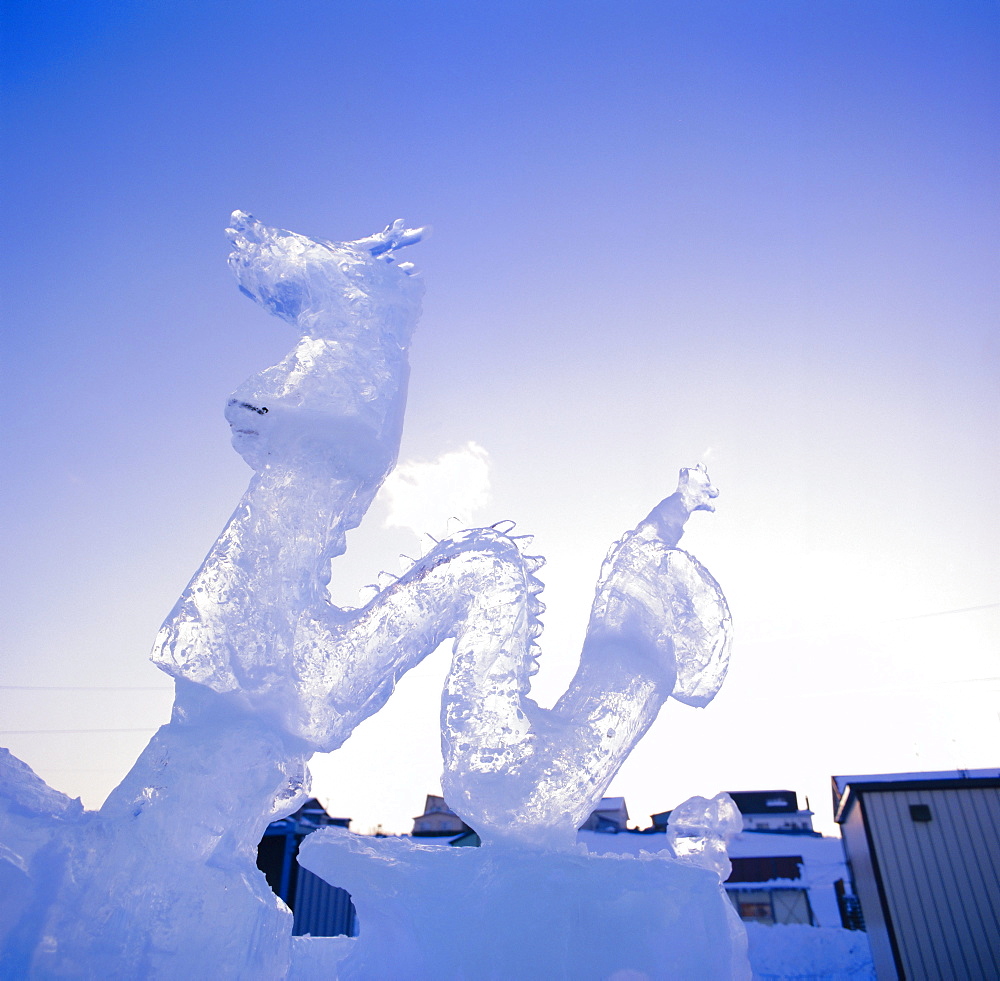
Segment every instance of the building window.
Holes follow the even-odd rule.
[[[807,891],[803,889],[726,889],[727,895],[742,920],[768,925],[779,924],[802,924],[811,925],[813,921]]]
[[[801,875],[800,867],[803,863],[802,856],[790,856],[778,856],[735,858],[731,859],[732,871],[727,881],[731,883],[766,882],[773,879],[799,879]]]

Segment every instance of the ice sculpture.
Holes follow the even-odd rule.
[[[440,543],[361,609],[338,609],[328,597],[329,562],[345,551],[345,532],[359,523],[397,455],[406,396],[408,342],[419,313],[422,283],[395,254],[421,236],[398,220],[376,236],[337,244],[271,228],[238,211],[232,216],[230,263],[243,293],[296,328],[298,339],[286,359],[250,378],[230,397],[226,410],[234,445],[254,471],[247,493],[158,634],[152,659],[177,680],[174,712],[97,814],[81,814],[20,770],[8,768],[30,807],[30,833],[18,837],[15,821],[3,868],[33,891],[34,900],[7,924],[0,967],[33,976],[286,977],[290,963],[290,917],[255,868],[256,846],[267,823],[296,809],[308,789],[307,759],[314,751],[335,749],[388,698],[397,679],[449,637],[455,651],[442,699],[444,787],[450,803],[495,850],[480,853],[487,873],[532,852],[575,867],[573,835],[668,697],[704,706],[722,683],[729,655],[729,613],[720,588],[695,559],[676,547],[690,513],[711,507],[716,493],[702,467],[682,471],[678,490],[613,547],[602,569],[579,670],[554,708],[541,710],[528,694],[538,652],[541,558],[523,554],[525,543],[497,527],[468,530]],[[417,857],[410,880],[416,893],[425,857]]]
[[[506,842],[480,848],[434,846],[403,838],[370,838],[325,828],[309,836],[300,850],[300,863],[327,880],[335,882],[352,892],[361,926],[359,936],[337,966],[338,981],[442,978],[475,981],[624,981],[694,979],[701,981],[749,981],[744,930],[715,873],[654,855],[594,855],[578,850],[536,850]]]
[[[474,620],[456,642],[452,669],[447,679],[442,712],[445,795],[451,806],[487,841],[511,838],[534,844],[568,845],[668,696],[693,705],[707,705],[723,681],[729,656],[729,612],[720,587],[692,556],[674,547],[691,512],[709,508],[716,493],[703,469],[682,470],[678,490],[612,548],[602,568],[578,671],[552,710],[541,709],[527,694],[538,628],[530,615],[517,623],[517,630],[499,643],[489,624]],[[529,595],[542,587],[529,579]]]
[[[711,508],[716,493],[702,468],[682,471],[679,488],[614,548],[605,563],[577,676],[552,711],[542,710],[527,696],[540,632],[540,558],[522,555],[521,542],[496,528],[469,530],[442,542],[361,610],[340,610],[328,600],[329,560],[344,551],[344,532],[358,523],[397,455],[406,390],[406,350],[418,310],[421,283],[393,260],[393,251],[420,238],[400,222],[362,242],[333,245],[264,226],[239,212],[233,218],[231,264],[243,292],[298,328],[301,340],[283,361],[246,381],[226,408],[235,446],[256,472],[243,502],[163,627],[153,657],[168,672],[228,696],[277,721],[281,730],[320,750],[335,750],[362,720],[383,705],[398,677],[447,638],[455,637],[455,651],[443,698],[442,721],[446,795],[453,806],[485,839],[506,837],[569,842],[668,696],[703,706],[721,685],[728,659],[729,615],[721,589],[695,559],[675,547],[692,511]]]
[[[710,800],[699,796],[693,797],[674,808],[668,820],[667,838],[675,857],[682,862],[715,871],[721,882],[727,881],[733,868],[728,857],[728,844],[743,828],[742,816],[729,794],[720,793]]]

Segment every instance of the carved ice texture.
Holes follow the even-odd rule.
[[[722,883],[728,879],[732,869],[728,854],[728,843],[742,831],[743,824],[742,817],[735,803],[727,793],[720,793],[710,800],[699,796],[691,798],[674,808],[668,820],[667,838],[676,858],[681,862],[715,871]]]
[[[396,460],[406,399],[408,342],[419,313],[422,283],[395,254],[421,237],[399,221],[368,239],[337,244],[271,228],[238,211],[232,216],[230,264],[244,294],[294,327],[298,338],[286,358],[243,382],[225,407],[234,446],[254,470],[247,493],[156,637],[152,660],[176,679],[175,710],[98,813],[84,813],[11,758],[0,872],[30,898],[9,914],[0,952],[0,973],[38,977],[286,977],[291,966],[291,918],[255,867],[256,846],[268,822],[294,811],[309,790],[307,760],[314,751],[335,749],[388,699],[398,678],[449,637],[455,643],[442,701],[443,786],[450,805],[480,833],[486,847],[465,861],[487,877],[481,892],[447,905],[480,904],[469,916],[470,941],[482,937],[474,919],[528,900],[524,884],[548,878],[551,861],[566,867],[567,885],[543,903],[544,890],[527,907],[539,911],[599,889],[597,867],[572,853],[575,832],[668,697],[704,706],[722,683],[729,654],[729,614],[722,591],[698,561],[675,546],[692,511],[711,508],[716,493],[703,469],[682,470],[679,488],[612,548],[601,572],[579,669],[557,705],[544,711],[527,695],[539,652],[540,560],[499,527],[469,530],[443,541],[361,609],[338,609],[327,596],[331,561],[345,550],[345,532],[358,524]],[[386,937],[393,862],[375,856],[370,894],[356,861],[330,880],[356,890],[363,937]],[[400,865],[406,906],[419,905],[434,886],[432,869],[455,858],[416,850]],[[598,930],[595,912],[576,921],[559,912],[555,940],[562,951]],[[417,946],[370,955],[404,964]],[[614,866],[627,894],[640,866]],[[683,887],[671,894],[671,916],[684,916]],[[718,919],[716,908],[701,904],[694,919]]]
[[[344,551],[344,532],[358,523],[396,458],[405,403],[409,338],[419,313],[422,284],[394,254],[421,236],[398,221],[370,239],[345,243],[324,242],[265,226],[239,211],[233,215],[231,265],[244,292],[297,329],[296,345],[284,360],[247,380],[230,398],[226,410],[235,446],[255,471],[246,495],[158,635],[152,659],[177,679],[174,711],[100,811],[61,823],[43,807],[31,824],[42,844],[27,843],[7,858],[6,871],[27,875],[37,898],[10,922],[0,967],[36,977],[285,977],[289,969],[291,918],[254,865],[257,845],[268,822],[295,810],[309,789],[306,762],[314,750],[335,748],[388,697],[396,677],[416,660],[425,619],[416,610],[422,595],[397,588],[361,613],[337,610],[326,598],[330,559]],[[29,771],[15,775],[18,786],[34,787]]]
[[[395,264],[393,251],[420,238],[398,221],[379,236],[353,243],[330,243],[263,226],[249,215],[233,214],[230,264],[244,293],[298,329],[299,341],[285,359],[246,380],[230,398],[226,410],[234,446],[256,472],[241,504],[162,628],[152,658],[169,673],[229,695],[317,749],[330,750],[342,744],[358,722],[377,709],[392,690],[392,660],[403,662],[416,643],[404,637],[408,597],[383,597],[364,614],[337,609],[327,596],[331,559],[344,552],[346,531],[358,525],[378,488],[395,463],[402,427],[408,375],[407,346],[418,316],[422,285],[408,264]]]
[[[569,845],[618,770],[670,695],[689,704],[704,705],[716,694],[725,674],[730,648],[730,618],[725,598],[712,576],[692,557],[675,546],[692,511],[711,508],[716,492],[703,468],[681,471],[680,488],[610,550],[602,570],[578,669],[568,688],[551,710],[542,709],[527,696],[529,664],[537,653],[534,597],[542,585],[529,574],[526,583],[526,615],[510,622],[515,631],[500,635],[489,621],[471,621],[458,639],[445,691],[442,718],[445,798],[485,841],[517,839],[530,844]]]
[[[745,932],[715,873],[645,853],[638,856],[588,854],[584,849],[547,851],[503,847],[453,848],[422,844],[403,838],[367,838],[325,828],[309,836],[300,849],[300,863],[318,875],[351,891],[361,926],[350,951],[331,951],[342,957],[336,968],[338,981],[443,979],[477,981],[614,981],[694,979],[701,981],[750,981]]]

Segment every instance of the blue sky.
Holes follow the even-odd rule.
[[[615,785],[637,817],[722,788],[796,787],[824,811],[830,773],[996,765],[1000,562],[997,349],[998,20],[995,3],[958,2],[348,3],[14,3],[3,14],[3,176],[8,245],[3,280],[7,476],[3,482],[3,684],[68,690],[0,689],[6,743],[57,787],[97,805],[169,712],[169,683],[145,659],[157,628],[237,502],[249,472],[229,447],[223,400],[244,377],[281,357],[294,338],[239,295],[225,265],[224,225],[234,207],[295,231],[336,239],[359,238],[398,216],[436,229],[413,253],[427,280],[425,314],[412,351],[412,382],[402,459],[429,461],[474,442],[489,454],[491,498],[472,520],[516,519],[549,558],[539,699],[550,702],[572,671],[600,561],[608,544],[672,489],[677,469],[704,459],[722,493],[717,515],[697,515],[685,543],[717,576],[730,598],[738,630],[731,678],[715,703],[702,713],[670,703]],[[318,787],[338,812],[403,831],[437,778],[436,700],[447,659],[439,652],[401,685],[392,703],[317,771]],[[342,599],[416,545],[406,528],[385,528],[386,504],[376,504],[334,575]]]

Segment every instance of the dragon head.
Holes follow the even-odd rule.
[[[715,506],[711,502],[720,494],[712,484],[704,464],[699,464],[694,467],[682,469],[679,474],[678,491],[683,504],[688,511],[702,510],[715,511]]]
[[[377,234],[361,240],[340,243],[315,239],[282,229],[267,227],[248,213],[234,211],[227,232],[233,247],[228,261],[242,292],[270,312],[297,327],[302,334],[332,339],[351,329],[378,330],[396,334],[395,341],[405,348],[419,311],[423,288],[411,262],[396,263],[395,251],[421,240],[427,229],[406,229],[403,220],[397,220]]]
[[[234,249],[228,259],[241,291],[270,312],[298,328],[300,340],[281,362],[250,377],[231,396],[226,411],[235,448],[256,471],[276,466],[318,472],[357,483],[372,495],[395,463],[400,438],[408,377],[407,347],[419,314],[423,288],[410,263],[396,263],[394,252],[421,239],[424,229],[408,229],[398,220],[378,234],[353,242],[335,243],[269,227],[244,212],[235,211],[227,231]]]

